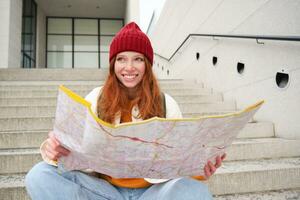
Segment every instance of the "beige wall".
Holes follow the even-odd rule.
[[[0,68],[20,68],[21,56],[21,38],[22,16],[22,0],[2,0],[0,3],[0,22],[1,26],[0,37]]]
[[[139,9],[140,11],[139,4],[139,0],[127,0],[126,8],[125,19],[125,24],[126,24],[133,21],[137,23],[138,25],[140,21],[139,18],[140,20],[140,16]]]
[[[22,24],[22,0],[11,0],[10,9],[9,31],[9,44],[8,63],[8,67],[11,68],[20,68],[21,66],[21,44]]]
[[[8,0],[4,0],[0,1],[0,25],[1,23],[0,30],[0,68],[7,68],[8,64],[8,51],[9,39],[8,41],[9,35],[9,29],[10,11],[10,1]]]
[[[37,43],[36,62],[36,68],[45,68],[46,64],[45,65],[46,49],[46,17],[44,12],[39,5],[38,7],[37,5]]]
[[[265,103],[261,110],[255,115],[255,119],[261,121],[270,121],[274,123],[276,136],[286,138],[300,138],[300,66],[300,42],[259,40],[265,44],[259,44],[254,40],[214,38],[201,38],[197,37],[189,40],[169,63],[156,56],[154,69],[160,78],[175,78],[194,79],[215,90],[223,93],[225,100],[236,100],[239,109],[264,98]],[[157,25],[151,36],[156,52],[169,58],[189,33],[216,34],[239,34],[300,36],[300,4],[299,0],[282,1],[278,0],[230,1],[213,0],[208,2],[204,0],[193,1],[167,0]],[[277,87],[275,79],[276,73],[283,70],[288,73],[290,79],[288,87],[283,89]],[[237,72],[237,62],[244,62],[245,70],[242,75]],[[217,65],[213,67],[212,60],[213,55],[219,58]],[[200,60],[196,61],[196,52],[200,52]]]

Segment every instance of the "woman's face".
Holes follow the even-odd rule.
[[[122,84],[128,88],[135,88],[141,81],[145,72],[145,59],[143,54],[136,52],[129,51],[125,51],[118,54],[117,53],[116,60],[114,66],[114,70],[117,77]]]

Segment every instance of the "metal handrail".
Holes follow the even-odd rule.
[[[265,35],[267,36],[261,35],[229,35],[211,34],[189,34],[181,44],[171,56],[170,58],[167,58],[156,53],[154,54],[168,61],[170,61],[190,37],[196,37],[194,36],[201,37],[210,37],[214,38],[215,37],[229,38],[233,38],[250,39],[256,39],[256,42],[260,44],[262,44],[257,41],[261,39],[264,40],[271,40],[290,41],[295,41],[299,42],[300,40],[300,36],[275,36]]]

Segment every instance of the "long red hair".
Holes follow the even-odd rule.
[[[148,59],[144,56],[145,64],[145,72],[143,77],[141,81],[137,86],[137,91],[136,95],[134,99],[129,99],[127,89],[118,79],[115,74],[114,67],[115,62],[116,58],[114,57],[110,63],[109,74],[102,89],[101,94],[98,99],[97,104],[97,110],[99,118],[105,121],[113,124],[117,113],[118,114],[125,112],[131,112],[131,110],[128,110],[128,104],[132,105],[130,108],[135,105],[137,105],[139,109],[139,114],[138,118],[144,119],[148,119],[155,116],[159,117],[163,117],[163,108],[160,91],[157,80],[152,70],[152,66]]]

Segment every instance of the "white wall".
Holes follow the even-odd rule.
[[[139,22],[140,17],[139,6],[139,0],[127,0],[126,7],[125,20],[125,24],[126,24],[133,21],[137,23],[139,26],[140,20]]]
[[[2,0],[0,3],[0,22],[1,26],[0,35],[0,68],[20,68],[21,56],[21,38],[22,16],[22,0]]]
[[[8,67],[11,68],[20,68],[21,66],[21,44],[22,24],[22,0],[10,0],[10,10],[9,31],[9,38],[8,59]]]
[[[10,10],[10,1],[8,0],[1,0],[0,3],[0,25],[1,23],[0,30],[0,68],[7,68],[8,64],[8,49],[9,39],[8,41],[9,35],[9,28]]]
[[[37,6],[37,44],[37,48],[36,57],[37,55],[36,62],[36,68],[45,68],[46,64],[45,65],[46,53],[46,17],[44,12],[40,6]]]
[[[146,0],[139,0],[140,5],[140,27],[142,31],[146,33],[150,33],[155,25],[155,24],[159,18],[161,11],[165,2],[165,0],[150,0],[152,1]]]
[[[257,44],[255,40],[213,38],[191,38],[168,64],[158,57],[154,58],[156,63],[154,67],[160,78],[174,78],[195,79],[204,83],[207,87],[211,87],[215,90],[223,92],[225,100],[235,99],[239,110],[250,104],[262,99],[266,101],[261,110],[256,114],[255,119],[261,121],[270,121],[274,123],[276,136],[287,138],[300,138],[300,63],[300,42],[274,41],[259,41],[265,44]],[[300,36],[300,1],[296,0],[283,1],[279,0],[258,0],[246,1],[232,0],[228,1],[216,0],[209,1],[201,0],[167,0],[157,25],[151,36],[156,52],[169,58],[189,33],[218,34],[239,34]],[[287,88],[283,89],[278,88],[275,81],[275,74],[282,69],[289,74],[290,82]],[[237,62],[243,62],[246,66],[243,75],[237,73]],[[216,66],[212,65],[212,56],[218,56],[218,62]],[[200,60],[196,61],[196,52],[200,52]],[[164,71],[160,68],[164,64]],[[165,73],[169,69],[169,76]]]

